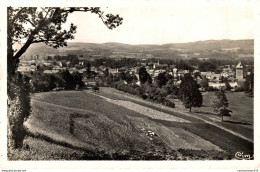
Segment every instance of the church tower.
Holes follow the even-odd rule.
[[[244,79],[243,75],[244,71],[242,70],[244,70],[242,65],[240,61],[236,67],[236,78],[239,82],[240,81]]]

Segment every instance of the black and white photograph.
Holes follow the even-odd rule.
[[[117,3],[95,6],[84,3],[80,4],[67,1],[63,4],[25,4],[17,5],[13,3],[0,8],[5,20],[1,22],[1,51],[5,51],[1,56],[1,91],[7,92],[1,98],[1,106],[5,107],[1,113],[1,127],[5,145],[0,157],[11,163],[22,162],[73,162],[125,162],[206,162],[245,164],[256,164],[249,169],[259,169],[256,154],[256,138],[257,116],[259,112],[255,111],[257,93],[254,88],[256,83],[254,75],[259,65],[255,60],[260,57],[256,44],[258,40],[256,30],[260,13],[257,1],[241,1],[237,4],[232,1],[164,1],[153,1]]]

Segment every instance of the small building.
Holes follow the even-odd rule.
[[[26,73],[30,73],[31,71],[31,66],[19,66],[17,70],[18,71],[22,73],[22,74]]]
[[[44,70],[43,73],[48,74],[54,74],[59,73],[59,70]]]
[[[168,68],[168,64],[154,64],[153,68],[156,69],[164,69]]]

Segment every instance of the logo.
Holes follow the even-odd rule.
[[[241,160],[252,160],[254,156],[252,156],[249,154],[245,154],[242,152],[236,152],[235,157],[236,159]]]

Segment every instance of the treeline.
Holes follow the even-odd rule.
[[[82,80],[82,76],[77,72],[75,72],[71,74],[67,70],[56,74],[47,74],[40,72],[34,72],[30,79],[32,80],[30,82],[31,92],[35,93],[36,92],[44,92],[54,90],[71,90],[78,89],[84,86],[84,84]]]
[[[140,65],[141,60],[140,59],[132,58],[122,58],[118,59],[106,58],[99,58],[101,59],[96,59],[92,62],[88,62],[93,66],[97,67],[102,66],[113,68],[130,67],[132,67]]]
[[[168,95],[167,91],[163,88],[163,89],[157,87],[151,84],[148,84],[139,86],[135,84],[129,85],[119,81],[111,84],[111,88],[112,87],[124,92],[139,96],[140,98],[148,100],[158,103],[174,108],[175,106],[174,102],[166,97]]]

